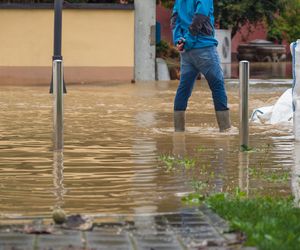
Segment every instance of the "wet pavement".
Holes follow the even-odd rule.
[[[179,213],[172,213],[160,215],[138,215],[133,218],[114,218],[112,223],[95,223],[92,231],[84,231],[64,230],[57,226],[51,229],[51,234],[32,234],[18,233],[15,231],[23,231],[22,226],[13,226],[7,227],[3,226],[0,230],[0,250],[35,249],[81,249],[90,250],[95,249],[124,250],[128,249],[137,250],[164,250],[207,249],[209,250],[242,249],[241,245],[242,239],[238,234],[232,233],[228,233],[228,224],[204,206],[197,209],[185,209]],[[48,231],[50,226],[48,225]]]

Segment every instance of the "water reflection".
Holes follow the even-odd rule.
[[[185,132],[174,132],[173,137],[173,155],[179,158],[184,158],[186,155],[186,136]]]
[[[226,172],[228,168],[230,163],[227,161],[229,153],[231,152],[230,146],[230,142],[229,140],[225,140],[223,141],[219,141],[219,143],[217,143],[218,149],[215,160],[212,163],[213,168],[215,172],[214,184],[215,188],[215,192],[224,192],[225,182]]]
[[[292,79],[292,64],[289,62],[280,62],[278,63],[251,63],[250,66],[250,77],[254,79],[284,79],[289,78],[287,79]],[[232,66],[232,73],[231,78],[238,78],[239,71],[238,66],[239,68],[238,64],[233,63]]]
[[[156,213],[158,208],[153,202],[149,202],[150,196],[152,200],[157,200],[159,195],[155,190],[157,190],[157,183],[155,180],[157,177],[157,167],[149,168],[146,166],[152,165],[156,160],[156,155],[155,153],[157,149],[155,141],[151,139],[147,138],[137,138],[133,140],[132,147],[134,163],[140,167],[135,169],[132,177],[132,181],[133,189],[130,193],[133,197],[135,195],[138,197],[147,197],[147,199],[138,199],[134,200],[135,205],[134,210],[136,214],[147,213]],[[138,129],[145,128],[151,128],[156,125],[155,112],[145,111],[141,111],[136,114],[135,118],[135,122]],[[144,220],[137,216],[137,223],[144,223],[140,219]],[[153,91],[151,97],[156,93]],[[146,188],[141,188],[142,185]]]
[[[53,178],[54,192],[56,203],[54,207],[55,208],[61,208],[64,204],[64,196],[66,192],[66,191],[64,187],[64,165],[63,152],[62,150],[58,150],[53,152]]]
[[[245,192],[248,197],[249,195],[249,179],[250,181],[249,172],[249,153],[247,152],[239,152],[238,156],[239,160],[239,186],[240,190]]]
[[[54,203],[58,207],[62,206],[69,213],[101,214],[105,213],[116,214],[133,214],[149,212],[173,212],[182,209],[181,198],[175,194],[194,191],[190,184],[191,180],[212,184],[216,191],[227,191],[238,186],[249,191],[260,186],[264,193],[277,193],[290,194],[290,183],[275,183],[259,180],[248,174],[247,167],[262,166],[263,170],[290,171],[295,162],[296,153],[292,150],[294,144],[291,137],[283,137],[292,133],[281,128],[262,126],[251,129],[251,141],[253,147],[260,148],[267,143],[272,144],[268,153],[262,151],[249,155],[249,160],[238,153],[238,133],[221,134],[217,131],[214,110],[212,103],[210,90],[205,81],[202,80],[196,84],[188,111],[187,133],[173,133],[173,102],[178,82],[137,84],[124,83],[89,86],[70,86],[69,93],[65,98],[65,152],[56,152],[53,156],[52,143],[52,99],[46,87],[1,87],[0,92],[0,214],[16,214],[20,216],[48,216]],[[273,104],[285,90],[284,86],[260,88],[254,86],[251,90],[250,109]],[[162,154],[196,160],[196,165],[193,171],[166,172],[159,159]],[[228,87],[228,94],[232,116],[233,125],[238,126],[238,86],[233,85]]]

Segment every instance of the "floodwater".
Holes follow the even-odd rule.
[[[298,190],[297,160],[291,125],[251,125],[250,130],[250,146],[256,149],[252,152],[242,154],[239,150],[239,137],[237,128],[228,133],[220,134],[217,129],[210,93],[206,83],[202,80],[197,85],[191,98],[187,115],[187,133],[173,133],[172,108],[177,82],[104,84],[94,85],[68,85],[68,93],[65,97],[65,149],[63,155],[52,151],[52,96],[48,94],[48,87],[0,87],[0,218],[19,218],[49,216],[53,207],[60,206],[68,213],[79,213],[95,215],[106,214],[132,214],[174,212],[185,206],[180,199],[183,195],[194,190],[194,186],[205,185],[208,192],[231,191],[238,187],[253,196],[258,193],[282,195],[289,195]],[[251,85],[250,98],[250,110],[263,106],[274,104],[277,99],[289,86],[285,84],[273,85]],[[233,125],[238,128],[238,86],[233,83],[227,85]],[[178,159],[189,159],[195,161],[195,166],[189,169],[179,166],[167,171],[161,156]]]
[[[292,65],[291,60],[287,62],[270,63],[260,62],[251,62],[250,65],[250,77],[253,79],[281,79],[292,78]],[[232,78],[238,78],[239,76],[239,64],[237,63],[233,63],[231,64],[226,64],[222,65],[225,75],[225,77],[229,79]]]

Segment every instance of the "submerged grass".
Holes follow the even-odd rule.
[[[287,183],[290,179],[290,173],[286,172],[281,173],[278,173],[274,171],[270,171],[266,172],[265,170],[254,168],[249,168],[249,172],[250,176],[256,178],[256,179],[260,179],[271,182],[276,183]]]
[[[179,168],[184,168],[185,170],[189,170],[194,168],[196,164],[196,160],[188,157],[181,158],[177,158],[171,155],[161,155],[159,158],[160,161],[164,163],[164,166],[167,172],[173,171]]]
[[[207,151],[207,148],[205,146],[201,145],[200,145],[196,147],[195,151],[199,153],[201,153]]]
[[[262,153],[269,154],[271,149],[272,149],[273,146],[270,144],[262,144],[261,146],[257,148],[251,147],[250,147],[247,145],[242,145],[240,146],[240,150],[241,152],[258,153]]]

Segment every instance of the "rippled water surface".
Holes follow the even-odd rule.
[[[250,153],[239,153],[238,129],[226,134],[218,134],[210,93],[205,82],[198,83],[190,102],[187,117],[187,132],[183,134],[173,134],[172,109],[177,82],[166,83],[112,84],[68,86],[68,93],[65,97],[65,145],[64,156],[53,154],[52,145],[52,96],[48,94],[48,87],[0,87],[0,215],[6,217],[48,216],[54,206],[61,206],[69,213],[103,214],[101,213],[119,214],[169,212],[177,211],[184,206],[180,197],[187,192],[191,192],[197,183],[207,183],[212,191],[225,191],[239,187],[253,195],[257,193],[267,193],[287,195],[297,188],[291,185],[296,158],[291,126],[251,125],[251,144],[256,150]],[[274,86],[256,85],[251,87],[250,109],[273,104],[286,89],[286,85]],[[238,86],[230,83],[228,90],[233,126],[238,127]],[[168,172],[161,156],[195,161],[195,168],[188,169],[178,166]]]

